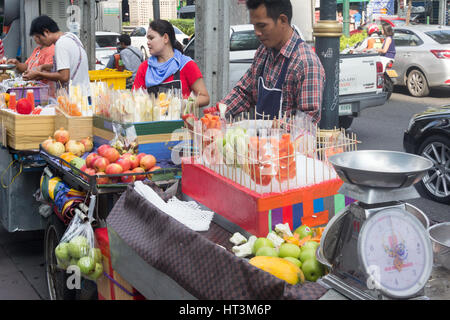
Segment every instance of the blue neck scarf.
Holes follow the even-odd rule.
[[[153,56],[148,58],[148,68],[146,73],[145,82],[147,88],[158,85],[177,72],[177,71],[182,69],[188,62],[192,60],[190,57],[184,55],[178,50],[174,48],[174,56],[167,61],[162,63],[157,62],[157,57]]]

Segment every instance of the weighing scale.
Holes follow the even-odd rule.
[[[339,192],[356,200],[331,219],[324,230],[321,243],[316,253],[318,260],[329,268],[330,272],[321,279],[324,283],[350,299],[363,300],[386,299],[418,299],[425,298],[423,289],[431,274],[433,262],[432,246],[427,231],[428,219],[420,210],[404,202],[404,200],[420,197],[413,185],[422,179],[426,172],[432,168],[432,162],[420,156],[400,152],[382,151],[354,151],[334,155],[329,158],[337,173],[344,182]]]

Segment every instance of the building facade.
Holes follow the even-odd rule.
[[[130,26],[137,26],[148,25],[150,20],[153,20],[153,0],[129,0],[129,10]],[[160,18],[165,20],[176,19],[177,17],[177,8],[178,0],[160,0]]]

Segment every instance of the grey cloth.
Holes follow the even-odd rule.
[[[120,51],[120,55],[122,60],[124,64],[125,69],[131,71],[133,74],[131,78],[132,79],[134,79],[137,71],[140,65],[143,61],[143,57],[141,51],[135,47],[129,46],[128,47]]]

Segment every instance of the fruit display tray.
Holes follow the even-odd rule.
[[[337,193],[343,182],[339,179],[333,179],[320,183],[281,193],[259,194],[232,181],[199,164],[193,164],[183,160],[182,167],[182,192],[228,220],[254,235],[260,237],[264,237],[279,223],[288,223],[292,231],[303,224],[311,227],[324,226],[337,213],[354,200]]]
[[[148,154],[152,154],[156,159],[167,160],[171,159],[173,145],[174,146],[178,144],[182,141],[182,135],[173,133],[177,130],[183,128],[184,124],[183,120],[172,120],[170,121],[160,121],[133,123],[136,131],[137,139],[139,146],[139,151]],[[109,119],[97,115],[93,115],[93,140],[95,145],[99,146],[103,144],[108,143],[114,138],[113,122]]]
[[[95,194],[122,192],[127,189],[128,183],[98,184],[96,175],[90,175],[83,172],[83,175],[87,177],[87,181],[80,176],[82,171],[73,166],[62,158],[51,155],[42,148],[40,144],[40,154],[49,166],[53,169],[66,181],[74,187]],[[181,168],[176,166],[170,166],[170,164],[158,162],[157,164],[162,168],[153,172],[120,174],[102,175],[102,177],[115,178],[126,176],[135,176],[152,174],[152,182],[166,181],[180,178],[181,174]],[[85,153],[84,158],[90,153]]]

